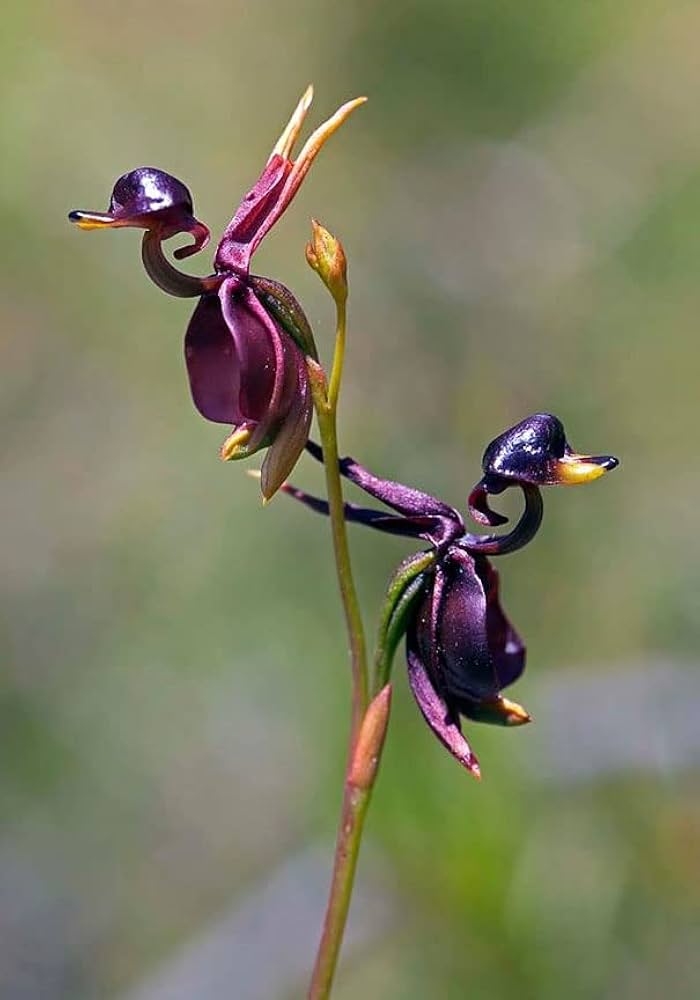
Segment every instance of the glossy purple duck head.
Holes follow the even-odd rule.
[[[121,176],[114,185],[107,213],[80,211],[72,211],[68,218],[83,230],[126,227],[140,228],[157,233],[161,242],[180,233],[190,233],[195,240],[191,245],[174,250],[175,258],[182,259],[204,248],[209,241],[210,235],[209,229],[194,217],[193,200],[188,188],[179,180],[166,172],[152,167],[140,167]]]
[[[138,168],[117,180],[107,213],[76,211],[68,217],[83,229],[134,227],[145,229],[142,247],[143,262],[150,277],[162,290],[179,297],[200,297],[185,336],[185,358],[193,400],[198,411],[208,420],[234,426],[220,452],[225,460],[244,458],[263,448],[268,449],[262,468],[261,487],[264,498],[269,500],[290,473],[308,437],[313,410],[306,364],[306,356],[317,357],[311,329],[297,300],[282,283],[250,273],[250,262],[255,250],[292,201],[312,163],[329,137],[365,99],[359,98],[344,105],[312,134],[295,160],[291,155],[313,97],[310,86],[299,102],[256,183],[241,202],[217,246],[213,273],[202,278],[182,273],[166,258],[161,244],[177,234],[191,234],[194,242],[173,252],[179,260],[205,247],[210,231],[194,217],[192,197],[184,184],[165,172],[149,167]]]
[[[617,459],[609,455],[590,455],[575,453],[568,443],[562,422],[554,415],[547,413],[536,413],[526,418],[493,440],[485,450],[482,462],[484,475],[469,496],[469,511],[476,522],[494,525],[505,523],[507,519],[488,508],[488,494],[499,494],[509,487],[519,486],[526,492],[538,487],[552,485],[578,485],[594,481],[619,464]]]

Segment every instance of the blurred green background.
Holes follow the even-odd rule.
[[[549,492],[543,529],[534,546],[501,564],[505,607],[529,643],[529,668],[513,695],[534,713],[536,725],[511,732],[469,727],[485,776],[479,787],[441,750],[414,707],[398,657],[392,726],[368,829],[353,935],[338,981],[338,999],[694,998],[700,995],[700,739],[697,725],[700,555],[696,528],[700,270],[700,8],[684,2],[452,0],[167,3],[9,2],[0,39],[2,185],[0,690],[0,996],[9,1000],[289,998],[301,996],[323,906],[347,734],[348,669],[326,524],[280,497],[264,511],[245,468],[216,460],[225,429],[202,421],[190,404],[181,343],[192,304],[160,295],[141,271],[137,233],[77,233],[65,220],[70,208],[105,208],[114,178],[139,164],[155,164],[183,178],[215,237],[258,172],[298,96],[310,80],[317,88],[312,125],[357,93],[371,98],[323,151],[293,207],[256,256],[256,269],[286,282],[303,302],[327,358],[331,332],[330,305],[302,255],[312,213],[343,238],[351,265],[351,328],[340,446],[377,470],[463,506],[487,441],[533,409],[559,413],[575,448],[618,453],[623,468],[586,490]],[[385,581],[407,544],[353,531],[351,543],[371,632]],[[303,459],[295,480],[318,490],[319,472]]]

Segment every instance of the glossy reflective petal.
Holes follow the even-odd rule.
[[[436,690],[413,637],[409,636],[407,643],[407,654],[408,676],[411,689],[420,710],[433,733],[455,758],[476,778],[480,778],[480,769],[478,760],[461,731],[458,716],[450,711],[445,702]]]
[[[429,607],[427,598],[419,614],[418,642],[422,657],[429,666],[433,663],[436,682],[443,685],[450,698],[466,697],[472,699],[490,698],[498,696],[499,684],[490,650],[487,632],[487,607],[484,586],[475,569],[474,560],[466,551],[451,548],[436,569],[435,582],[429,599],[433,604]]]

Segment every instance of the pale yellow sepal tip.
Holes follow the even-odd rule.
[[[302,127],[307,113],[312,103],[314,94],[313,85],[309,84],[299,101],[293,113],[273,149],[273,155],[278,155],[286,159],[291,158],[292,149]]]
[[[245,456],[245,447],[250,440],[252,431],[248,428],[241,428],[234,431],[226,438],[221,447],[220,452],[220,458],[224,461],[231,461]]]
[[[305,173],[308,167],[322,147],[330,137],[345,121],[355,109],[364,104],[369,98],[361,96],[343,104],[335,113],[315,130],[304,145],[296,161],[295,170]]]
[[[530,714],[519,704],[504,698],[500,698],[500,704],[506,717],[506,726],[516,726],[526,724],[532,721]]]

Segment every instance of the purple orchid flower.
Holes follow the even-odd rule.
[[[317,358],[312,333],[302,309],[290,291],[278,282],[250,273],[250,261],[261,241],[289,206],[320,149],[364,98],[348,102],[312,134],[295,161],[291,154],[314,95],[310,86],[299,102],[256,183],[242,201],[217,246],[213,274],[202,278],[181,273],[166,259],[161,244],[176,234],[191,234],[194,242],[173,252],[179,260],[203,249],[209,239],[209,230],[194,217],[192,195],[183,183],[163,171],[145,166],[125,174],[116,182],[107,213],[73,211],[68,217],[82,229],[133,227],[145,229],[142,247],[143,263],[150,277],[162,290],[179,297],[200,297],[185,336],[185,358],[193,400],[200,413],[210,421],[234,425],[220,452],[225,460],[244,458],[263,448],[268,449],[261,471],[262,496],[269,500],[290,473],[306,443],[312,415],[312,403],[306,364],[307,356]]]
[[[539,486],[590,482],[619,464],[614,457],[578,455],[569,448],[561,422],[549,413],[531,415],[494,440],[485,451],[482,464],[484,476],[469,496],[469,511],[478,523],[503,524],[508,520],[488,507],[488,496],[518,486],[524,496],[524,509],[516,525],[504,535],[477,535],[468,533],[458,511],[433,497],[402,484],[381,479],[350,458],[340,459],[340,472],[362,490],[390,507],[395,514],[346,503],[345,518],[383,532],[428,541],[435,555],[431,567],[421,573],[405,631],[409,682],[417,703],[430,728],[452,755],[477,778],[481,775],[478,761],[461,730],[460,718],[512,727],[531,721],[526,709],[503,696],[502,691],[517,680],[525,666],[526,651],[523,641],[503,611],[499,597],[499,575],[488,558],[514,552],[529,542],[540,527],[544,510]],[[319,513],[328,514],[327,502],[285,484],[283,490]],[[306,449],[321,462],[321,449],[310,441]]]

